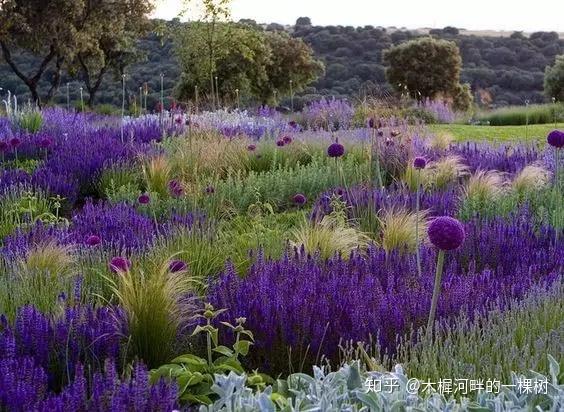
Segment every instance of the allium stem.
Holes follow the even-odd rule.
[[[374,127],[372,130],[372,145],[374,149],[375,153],[374,159],[376,164],[376,175],[379,189],[383,188],[383,181],[381,173],[380,165],[379,160],[379,151],[378,142],[376,138],[376,130]],[[371,152],[372,154],[372,149]]]
[[[418,274],[421,279],[422,274],[419,239],[419,221],[420,199],[420,172],[421,171],[417,170],[417,181],[418,183],[416,197],[416,218],[415,222],[416,250],[416,255]]]
[[[441,287],[441,282],[443,271],[445,251],[439,250],[438,254],[434,286],[432,300],[431,305],[427,327],[427,333],[430,334],[434,323],[438,301],[439,296]]]

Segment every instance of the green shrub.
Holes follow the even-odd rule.
[[[564,118],[564,104],[559,103],[557,104],[543,104],[524,106],[514,106],[497,109],[478,117],[481,122],[489,122],[490,125],[495,126],[520,125],[533,124],[547,124],[557,122],[561,122]]]

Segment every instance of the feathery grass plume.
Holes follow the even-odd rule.
[[[520,197],[526,193],[539,190],[547,186],[550,181],[551,172],[539,165],[532,164],[525,167],[515,176],[511,183],[511,189]]]
[[[506,183],[503,174],[495,170],[484,171],[482,170],[478,170],[472,175],[470,177],[464,188],[464,197],[472,201],[481,204],[497,200],[502,196],[505,191]]]
[[[199,131],[190,139],[171,139],[166,142],[167,150],[174,173],[187,182],[197,183],[198,176],[218,176],[223,178],[233,171],[246,171],[248,167],[249,157],[248,149],[249,141],[244,138],[237,137],[229,139],[217,132],[209,131]]]
[[[404,251],[405,250],[411,252],[416,251],[418,238],[420,242],[425,239],[428,223],[427,221],[428,211],[411,212],[400,208],[391,208],[382,212],[380,218],[381,233],[380,244],[387,254],[394,250]]]
[[[436,133],[432,136],[428,142],[429,147],[432,149],[443,151],[448,149],[455,139],[451,134],[445,131],[441,131]]]
[[[426,169],[424,169],[424,173],[422,173],[427,181],[433,186],[439,189],[445,189],[449,184],[454,183],[461,177],[466,176],[469,172],[468,166],[464,164],[462,158],[456,155],[451,155],[430,163]]]
[[[168,184],[171,178],[172,169],[169,159],[163,155],[160,155],[153,157],[144,163],[143,168],[143,175],[148,191],[157,193],[165,199],[168,195]]]
[[[173,354],[173,350],[178,332],[190,322],[195,313],[195,306],[190,294],[199,283],[185,271],[172,272],[169,266],[172,258],[168,258],[162,265],[154,264],[147,264],[142,268],[135,264],[128,271],[120,271],[111,277],[106,277],[113,295],[117,298],[117,303],[124,309],[127,316],[130,334],[130,341],[129,348],[131,356],[141,359],[150,367],[155,367],[167,361]]]
[[[60,245],[55,241],[51,240],[49,242],[37,245],[29,251],[23,263],[24,271],[34,273],[43,273],[47,274],[52,278],[69,275],[71,267],[75,260],[72,254],[72,248],[67,245]]]
[[[291,244],[295,247],[299,248],[303,246],[305,252],[312,255],[318,252],[322,259],[328,259],[337,253],[347,258],[353,250],[366,248],[370,240],[366,234],[359,230],[348,225],[346,214],[342,208],[340,209],[334,201],[334,211],[330,214],[323,217],[321,221],[309,221],[305,219],[301,226],[291,232],[292,239]]]

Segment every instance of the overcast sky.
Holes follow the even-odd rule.
[[[429,27],[441,28],[449,25],[467,29],[514,30],[532,31],[549,30],[564,32],[564,0],[376,0],[233,0],[232,5],[232,19],[237,20],[243,18],[251,18],[260,23],[276,22],[283,24],[293,24],[298,17],[305,16],[310,17],[314,25],[391,26],[412,28]],[[175,17],[182,8],[183,0],[157,0],[156,17],[168,19]]]

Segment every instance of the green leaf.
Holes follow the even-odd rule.
[[[213,347],[213,351],[221,354],[227,357],[231,357],[234,354],[232,350],[227,347],[221,345],[214,348]]]
[[[235,350],[236,351],[244,356],[248,354],[250,346],[251,346],[252,342],[244,340],[239,340],[241,341],[236,342],[233,346]]]
[[[186,401],[193,404],[199,404],[210,405],[213,403],[211,399],[208,396],[204,395],[195,395],[188,393],[187,393],[180,397],[181,400]]]
[[[172,363],[181,364],[192,365],[196,366],[205,367],[208,363],[203,359],[199,357],[192,354],[187,354],[178,357],[172,360]],[[178,365],[174,365],[172,366],[176,366]]]

